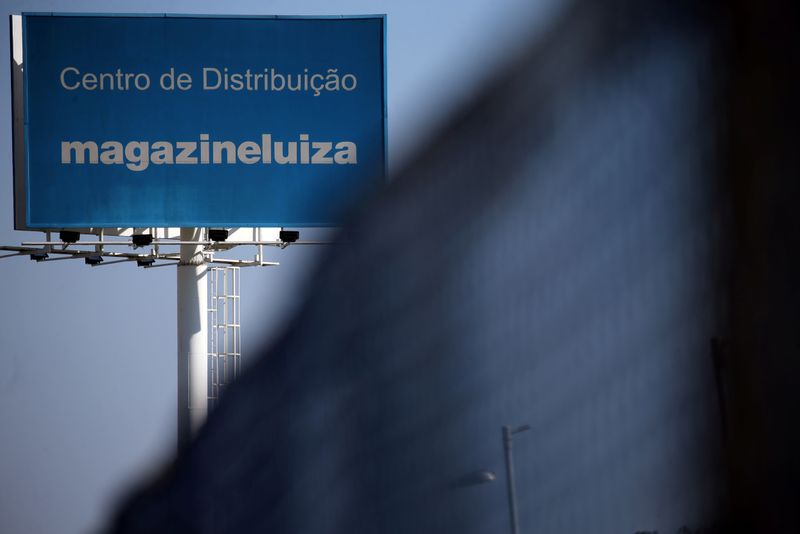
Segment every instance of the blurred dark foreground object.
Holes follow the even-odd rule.
[[[514,437],[519,523],[523,533],[798,532],[798,403],[797,262],[791,252],[798,230],[798,18],[790,2],[578,1],[472,104],[451,122],[385,192],[354,216],[347,228],[348,244],[336,247],[320,266],[301,312],[283,337],[235,386],[194,442],[160,478],[132,498],[118,516],[112,532],[281,533],[510,533],[500,427],[530,424],[531,430]]]

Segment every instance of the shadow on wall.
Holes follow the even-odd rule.
[[[787,505],[796,494],[796,430],[784,445],[776,441],[797,401],[788,349],[796,344],[796,334],[788,329],[794,264],[782,263],[782,240],[795,225],[789,193],[796,193],[796,151],[787,148],[799,122],[778,121],[776,99],[797,105],[778,79],[796,90],[795,73],[785,70],[797,47],[764,47],[749,37],[777,19],[775,39],[797,41],[777,4],[749,13],[747,3],[605,1],[577,2],[546,38],[529,47],[506,75],[490,83],[481,97],[457,115],[387,190],[355,213],[348,226],[348,242],[330,253],[315,277],[308,300],[284,335],[230,391],[195,442],[160,479],[138,493],[123,507],[112,532],[327,532],[434,533],[507,532],[511,528],[500,427],[527,424],[532,428],[513,441],[520,532],[786,532],[798,517]],[[762,137],[751,145],[743,125],[756,117]],[[709,340],[718,336],[732,349],[713,356]],[[769,361],[752,357],[767,348]],[[783,337],[764,338],[776,328]]]

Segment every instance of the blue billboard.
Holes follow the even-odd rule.
[[[348,206],[384,182],[386,165],[385,17],[241,17],[23,14],[22,19],[22,92],[24,120],[15,147],[15,172],[24,176],[17,195],[18,228],[261,226],[328,226],[337,224]]]

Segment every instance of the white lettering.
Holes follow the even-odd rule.
[[[273,140],[272,134],[261,134],[261,142],[251,141],[210,140],[210,134],[199,134],[199,141],[174,141],[159,140],[151,143],[142,139],[125,143],[111,139],[100,143],[93,141],[61,141],[61,163],[66,165],[77,164],[124,165],[127,169],[136,172],[146,171],[151,164],[158,165],[234,164],[241,163],[248,165],[259,163],[268,164],[291,165],[299,164],[326,165],[334,164],[345,165],[357,164],[357,144],[351,141],[312,141],[310,134],[299,134],[297,140]]]
[[[357,164],[357,158],[356,147],[355,143],[346,141],[342,142],[336,143],[335,147],[338,151],[335,153],[334,158],[335,163],[340,164]]]
[[[150,159],[152,164],[174,164],[173,153],[173,147],[171,143],[164,141],[156,141],[151,146],[151,152]]]
[[[181,150],[178,154],[175,160],[176,164],[197,164],[197,157],[192,155],[195,151],[197,147],[197,142],[186,142],[180,141],[176,143],[177,148]]]
[[[144,171],[149,165],[149,142],[138,142],[134,141],[128,143],[125,147],[125,156],[129,163],[125,164],[127,168],[134,171]]]
[[[219,70],[215,68],[207,67],[202,68],[203,74],[203,90],[215,90],[219,88],[221,84],[221,74]],[[211,85],[208,81],[208,74],[213,72],[216,76],[216,84]]]
[[[61,164],[68,164],[72,163],[71,155],[74,151],[76,164],[83,164],[85,161],[85,156],[87,152],[89,155],[89,163],[94,164],[98,163],[98,147],[96,143],[92,141],[82,142],[72,141],[74,142],[64,141],[61,144]]]
[[[62,69],[59,79],[61,86],[67,90],[72,91],[80,89],[87,91],[129,91],[132,87],[140,91],[144,91],[148,90],[151,84],[149,75],[145,73],[124,73],[119,68],[114,72],[105,72],[99,73],[87,72],[82,74],[78,68],[70,66]],[[69,73],[78,79],[66,80]]]
[[[312,146],[316,151],[313,156],[311,162],[313,164],[333,164],[333,158],[328,155],[332,148],[333,144],[330,142],[313,142]]]
[[[125,159],[123,155],[123,147],[122,143],[115,141],[105,141],[100,147],[103,151],[100,155],[100,162],[104,164],[123,164]]]
[[[73,85],[68,85],[65,79],[65,75],[69,72],[73,72],[79,76],[80,72],[76,67],[65,67],[61,72],[60,77],[61,86],[68,90],[75,90],[79,88],[81,84],[77,83]]]
[[[242,163],[249,164],[255,164],[261,159],[261,148],[257,143],[250,141],[246,141],[239,145],[237,152],[238,158]]]

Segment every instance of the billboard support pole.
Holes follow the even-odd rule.
[[[177,314],[178,356],[178,446],[181,451],[191,440],[206,419],[208,408],[208,334],[206,262],[203,253],[203,246],[198,244],[181,244],[180,249],[180,262],[177,268]],[[180,241],[202,241],[202,230],[198,228],[180,228]]]

